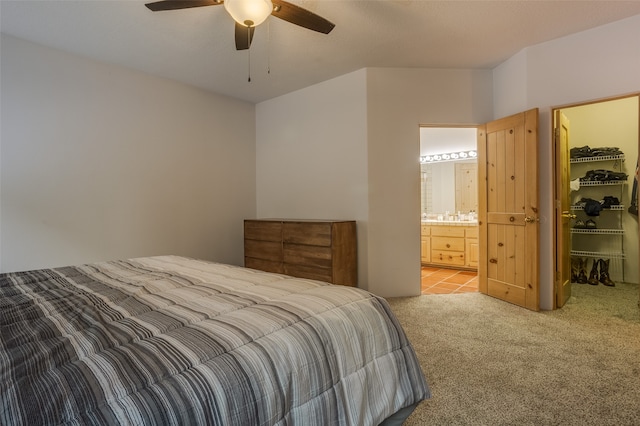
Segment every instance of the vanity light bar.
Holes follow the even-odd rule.
[[[477,157],[477,153],[474,149],[469,151],[464,151],[452,153],[448,153],[432,155],[422,156],[420,158],[420,163],[423,164],[437,162],[450,161],[460,159],[472,159]]]

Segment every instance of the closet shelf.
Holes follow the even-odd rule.
[[[580,187],[593,186],[618,186],[626,184],[628,182],[621,180],[614,180],[610,181],[580,181]]]
[[[605,148],[595,148],[592,153],[612,154],[569,159],[573,165],[569,168],[575,174],[584,172],[588,168],[595,169],[586,172],[582,177],[578,178],[579,184],[578,192],[583,199],[587,198],[600,200],[607,196],[611,196],[611,201],[615,198],[622,200],[626,187],[628,175],[623,173],[625,156],[619,149]],[[625,278],[625,258],[623,215],[625,210],[623,205],[617,205],[610,208],[600,210],[599,215],[604,216],[609,223],[601,228],[591,228],[583,227],[570,229],[573,249],[581,249],[571,251],[572,256],[592,258],[605,258],[620,260],[618,265],[621,269],[622,282]],[[575,214],[583,217],[589,210],[584,208],[588,203],[580,203],[576,201],[570,208]],[[583,219],[585,223],[592,224],[590,220]],[[592,235],[587,237],[580,237],[576,235]],[[579,165],[574,168],[575,163],[584,163]],[[584,164],[597,162],[597,164]],[[610,213],[604,213],[607,209]]]
[[[608,252],[586,251],[577,251],[571,250],[571,256],[585,257],[594,258],[599,258],[620,259],[625,259],[625,254],[620,252]]]
[[[581,163],[590,162],[620,160],[624,161],[625,157],[623,153],[618,155],[600,156],[573,158],[570,159],[570,163]]]
[[[610,235],[624,235],[624,229],[594,229],[572,228],[571,231],[572,234],[598,234],[603,235],[601,234]]]
[[[604,208],[599,212],[605,212],[609,210],[614,211],[624,211],[625,209],[626,208],[622,205],[615,205],[608,208]],[[570,210],[579,211],[585,210],[584,209],[584,207],[579,205],[572,205]]]

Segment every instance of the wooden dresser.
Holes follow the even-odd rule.
[[[302,278],[314,279],[347,286],[357,286],[357,254],[356,221],[261,219],[244,221],[244,259],[245,267],[271,272],[280,273]]]

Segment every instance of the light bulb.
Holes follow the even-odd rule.
[[[247,27],[254,27],[264,22],[274,9],[271,0],[224,0],[224,6],[227,11],[237,23]]]

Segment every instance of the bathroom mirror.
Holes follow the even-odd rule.
[[[430,218],[448,212],[452,214],[459,212],[466,214],[472,211],[477,211],[477,162],[474,158],[470,160],[462,160],[421,164],[421,191],[422,213]]]

